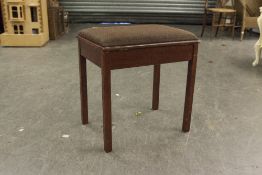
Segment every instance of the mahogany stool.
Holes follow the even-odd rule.
[[[104,145],[104,149],[107,153],[112,151],[112,125],[111,102],[111,70],[143,66],[154,65],[152,109],[157,110],[159,106],[160,64],[184,61],[188,61],[188,67],[187,82],[183,122],[182,131],[187,133],[190,129],[191,116],[196,70],[197,56],[199,40],[195,35],[190,32],[168,26],[160,25],[133,25],[129,26],[99,27],[84,29],[78,34],[79,52],[80,89],[81,101],[81,115],[83,124],[88,124],[88,109],[87,88],[86,65],[86,58],[101,68],[102,80],[103,121]]]

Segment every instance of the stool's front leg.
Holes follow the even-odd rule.
[[[197,56],[197,50],[198,46],[196,44],[194,47],[194,55],[193,59],[188,62],[188,69],[187,80],[186,95],[185,100],[184,113],[182,131],[184,132],[188,132],[190,129],[191,118],[193,99],[194,89],[196,72]]]
[[[106,60],[103,60],[102,67],[102,91],[103,109],[103,124],[104,142],[104,149],[107,153],[112,151],[112,122],[111,115],[112,117],[111,106],[111,71],[107,64],[104,61]]]
[[[154,65],[154,69],[153,84],[153,92],[152,105],[152,109],[154,110],[158,110],[159,106],[159,96],[160,80],[160,65]]]
[[[82,57],[84,56],[79,55],[79,64],[80,82],[80,89],[81,107],[81,114],[82,124],[88,124],[88,108],[87,85],[86,67],[86,58]]]

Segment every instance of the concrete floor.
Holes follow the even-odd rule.
[[[258,36],[249,36],[242,42],[232,39],[224,34],[216,39],[203,38],[200,47],[195,93],[191,133],[181,133],[187,63],[168,64],[162,66],[161,82],[160,111],[151,111],[152,73],[152,67],[144,67],[112,71],[113,145],[113,152],[109,154],[103,153],[101,95],[101,82],[100,69],[92,64],[88,64],[88,81],[90,125],[82,126],[80,120],[80,110],[78,64],[76,34],[82,28],[90,26],[89,24],[71,26],[71,32],[58,40],[49,42],[44,48],[0,48],[0,175],[78,175],[82,174],[89,175],[209,175],[262,175],[262,169],[262,66],[252,67],[251,63],[254,57],[253,46]],[[199,33],[200,26],[178,26]],[[142,112],[141,116],[136,116],[135,112]],[[62,138],[65,133],[70,138]]]

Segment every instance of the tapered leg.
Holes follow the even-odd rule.
[[[80,55],[79,58],[79,64],[80,82],[80,89],[81,107],[81,114],[82,124],[88,124],[88,105],[87,88],[87,84],[86,67],[86,58],[85,58]]]
[[[111,72],[107,64],[103,63],[102,64],[102,91],[103,109],[103,124],[104,142],[104,149],[107,153],[112,151],[112,122],[111,115],[112,117],[111,106]]]
[[[189,61],[188,66],[187,83],[185,100],[184,113],[182,131],[184,132],[188,132],[190,129],[191,117],[193,100],[194,88],[196,72],[197,56],[197,45],[195,45],[194,48],[194,57],[193,59]]]
[[[153,110],[158,110],[159,106],[159,96],[160,80],[160,65],[154,65],[154,69],[153,84],[153,92],[152,107]]]

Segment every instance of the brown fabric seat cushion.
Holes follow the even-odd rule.
[[[138,25],[124,26],[102,27],[98,27],[88,28],[83,30],[79,32],[79,36],[99,45],[105,47],[121,46],[149,44],[162,43],[170,42],[189,41],[199,40],[193,33],[183,30],[163,25],[155,25],[151,24],[149,25]]]

